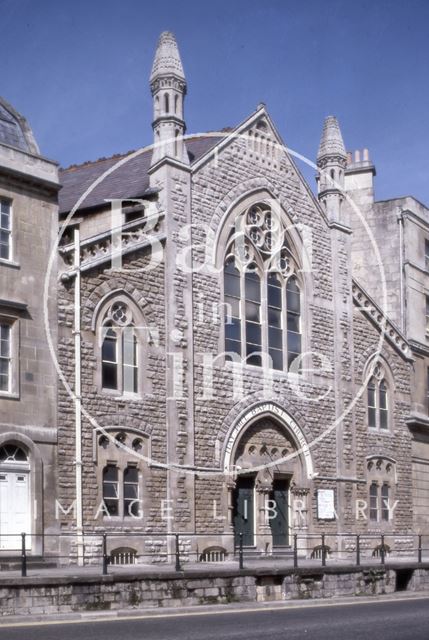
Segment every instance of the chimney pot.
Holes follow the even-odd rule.
[[[360,150],[355,150],[355,163],[359,163],[360,161]]]
[[[365,161],[369,161],[369,150],[366,148],[364,148],[363,151],[363,160]]]

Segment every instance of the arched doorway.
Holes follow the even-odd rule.
[[[13,444],[6,444],[0,447],[0,550],[15,550],[21,548],[21,532],[31,533],[30,480],[30,466],[27,453],[20,446]],[[31,548],[31,537],[27,541],[27,547]]]
[[[243,545],[265,550],[290,546],[293,527],[291,508],[291,496],[298,486],[302,488],[307,486],[312,472],[312,461],[302,433],[297,424],[284,412],[284,420],[268,411],[265,405],[252,410],[253,416],[247,421],[245,415],[233,429],[225,449],[225,461],[229,468],[230,477],[234,479],[229,484],[229,501],[231,513],[230,523],[233,529],[237,546],[242,533]]]

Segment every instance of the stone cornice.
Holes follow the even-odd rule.
[[[354,302],[378,330],[384,335],[386,339],[395,349],[399,353],[408,360],[412,362],[413,358],[409,343],[405,337],[395,325],[390,321],[386,315],[373,300],[355,280],[352,281],[352,293]]]
[[[11,309],[18,312],[26,312],[29,306],[25,303],[18,301],[4,299],[0,299],[0,308],[5,309],[3,308]]]
[[[341,166],[345,168],[347,160],[345,156],[341,154],[334,152],[335,153],[330,153],[320,156],[317,160],[317,166],[322,170],[333,162],[337,163]]]
[[[155,119],[152,123],[152,127],[154,128],[161,123],[166,122],[171,122],[183,128],[183,131],[187,130],[186,129],[185,123],[183,119],[180,118],[173,114],[168,114],[166,115],[160,116]]]
[[[370,164],[360,165],[360,166],[356,164],[351,164],[353,165],[347,165],[345,172],[346,176],[362,173],[366,173],[371,172],[375,177],[376,173],[376,169],[374,165]]]
[[[425,356],[429,356],[429,345],[420,342],[415,340],[409,340],[411,350],[417,354]]]
[[[149,176],[158,170],[163,164],[167,164],[172,166],[183,171],[190,173],[191,169],[189,165],[183,163],[178,160],[168,156],[165,156],[159,160],[153,165],[149,168],[148,173]]]
[[[17,170],[11,167],[0,165],[0,177],[4,175],[7,179],[11,178],[20,184],[26,184],[30,187],[38,191],[46,191],[55,194],[63,187],[57,182],[51,181],[41,177],[32,174]]]
[[[429,434],[429,416],[423,414],[417,413],[413,413],[406,419],[406,423],[409,429],[413,432],[420,432],[424,433]]]
[[[404,267],[410,267],[429,277],[429,273],[428,270],[415,263],[410,260],[406,260],[404,263]]]
[[[336,221],[332,221],[328,223],[329,228],[341,231],[347,234],[352,234],[352,229],[348,226]]]

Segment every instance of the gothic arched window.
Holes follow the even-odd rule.
[[[387,382],[382,364],[379,363],[375,365],[373,375],[370,379],[367,388],[367,399],[368,421],[368,426],[374,429],[387,430],[389,427],[389,387]]]
[[[381,429],[388,429],[388,404],[387,385],[385,380],[381,380],[379,387],[379,425]]]
[[[147,467],[146,461],[149,453],[149,440],[147,435],[133,428],[129,431],[125,429],[115,433],[116,429],[112,427],[106,427],[98,437],[98,445],[96,449],[97,461],[97,473],[99,485],[99,508],[97,512],[97,517],[142,518],[144,512],[143,505],[144,485],[143,480]]]
[[[248,364],[268,366],[278,370],[291,369],[293,363],[301,353],[301,291],[298,278],[295,274],[297,267],[288,242],[286,231],[280,216],[264,203],[253,205],[237,218],[229,239],[224,264],[225,342],[226,359],[233,359],[235,353]]]
[[[114,390],[124,393],[138,393],[138,345],[136,331],[132,314],[130,309],[124,301],[120,300],[113,303],[108,309],[103,320],[101,342],[101,383],[103,389]]]
[[[369,518],[371,522],[386,523],[392,523],[394,516],[395,490],[395,486],[397,482],[396,473],[396,464],[394,460],[380,456],[370,456],[367,460],[367,473],[369,488]]]
[[[244,275],[245,289],[245,315],[246,321],[245,325],[246,343],[246,361],[250,364],[261,366],[262,339],[261,338],[261,290],[260,277],[254,265],[250,270],[246,271]]]
[[[376,386],[374,378],[371,378],[368,385],[367,390],[368,414],[368,427],[376,428],[377,423],[376,416],[377,407],[376,400]]]

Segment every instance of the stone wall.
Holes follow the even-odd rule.
[[[53,578],[14,578],[0,581],[0,615],[6,618],[15,615],[45,615],[87,612],[121,611],[162,607],[177,607],[212,604],[228,604],[236,602],[260,602],[305,599],[334,598],[344,596],[373,596],[393,593],[397,591],[426,591],[429,585],[429,567],[403,566],[392,568],[379,567],[284,570],[229,571],[225,570],[192,572],[192,574],[178,573],[153,574],[144,576],[135,574],[83,577]]]

